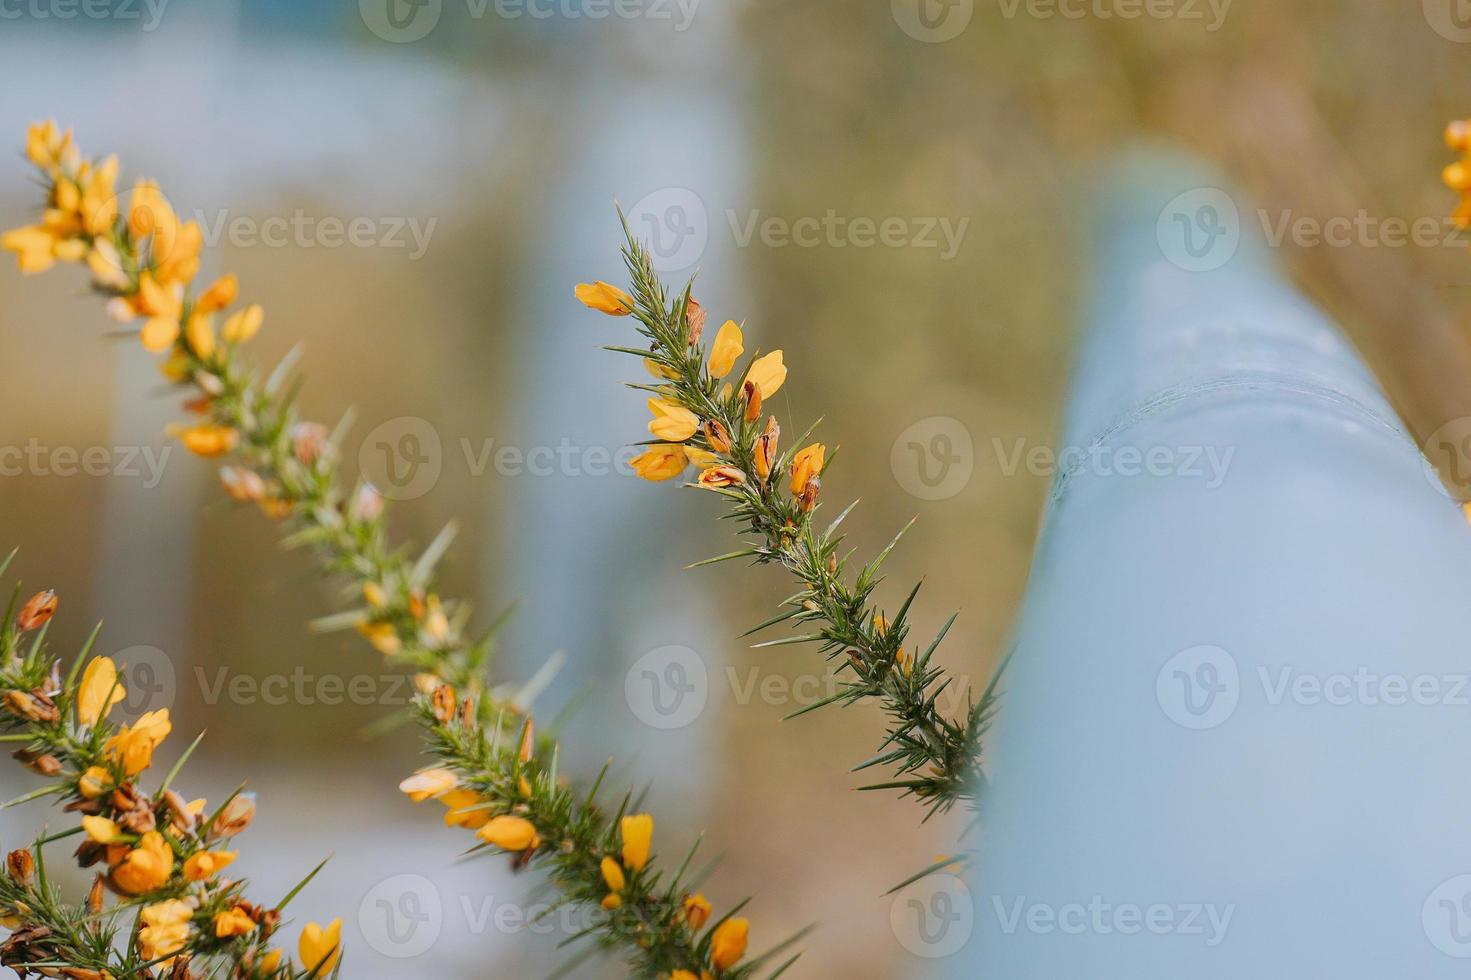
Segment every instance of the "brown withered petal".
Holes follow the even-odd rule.
[[[32,771],[44,776],[54,776],[60,774],[62,767],[60,761],[53,755],[39,753],[22,749],[12,753],[12,757]]]
[[[114,819],[121,828],[136,834],[141,835],[157,829],[156,817],[151,809],[145,807],[141,807],[118,815]]]
[[[475,702],[473,698],[467,697],[461,702],[459,718],[461,726],[467,729],[471,729],[475,728],[476,716]]]
[[[756,439],[754,446],[755,467],[758,475],[763,480],[769,477],[775,462],[780,434],[780,426],[775,416],[769,416],[764,431]]]
[[[182,796],[172,789],[167,789],[163,795],[165,804],[169,812],[171,825],[177,830],[184,834],[192,833],[197,822],[197,818],[188,808],[187,803]]]
[[[820,490],[821,482],[819,478],[813,477],[808,481],[798,499],[800,509],[805,513],[811,512],[815,507]]]
[[[518,755],[521,762],[529,762],[533,754],[535,741],[534,734],[534,721],[528,716],[524,725],[519,746]]]
[[[719,420],[710,419],[705,422],[704,432],[712,450],[721,454],[729,454],[732,448],[732,442],[728,430]]]
[[[34,881],[35,864],[33,855],[29,850],[23,849],[12,850],[7,856],[6,863],[7,872],[12,880],[21,885],[27,887]]]
[[[744,417],[746,422],[754,422],[760,417],[761,413],[762,398],[760,388],[752,381],[748,380],[743,384],[741,398],[746,407]]]
[[[689,345],[693,346],[699,343],[706,321],[706,312],[701,304],[691,296],[688,302],[686,313],[686,317],[689,324]]]
[[[214,837],[233,837],[245,829],[255,817],[256,805],[253,795],[242,794],[233,798],[216,817],[211,827],[211,832]]]
[[[447,725],[454,717],[457,704],[457,698],[455,690],[451,685],[445,684],[435,689],[432,698],[432,705],[435,718],[441,725]]]
[[[62,807],[65,812],[78,812],[89,815],[99,815],[103,809],[103,804],[101,799],[88,800],[83,798],[69,802]]]
[[[78,846],[75,855],[79,867],[85,868],[93,866],[102,860],[106,854],[106,846],[89,839]]]
[[[102,911],[105,895],[104,880],[103,875],[99,874],[95,876],[87,898],[87,907],[90,914],[97,915]]]
[[[196,975],[191,972],[189,968],[189,957],[186,955],[176,957],[173,961],[173,965],[169,975],[169,980],[194,980]]]
[[[16,624],[23,631],[35,630],[49,621],[57,610],[58,599],[54,590],[46,590],[32,596],[22,607],[17,616]]]
[[[330,432],[323,424],[312,422],[299,422],[292,427],[290,432],[294,455],[303,463],[310,465],[326,455],[331,449]]]

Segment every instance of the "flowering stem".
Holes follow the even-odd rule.
[[[739,559],[782,567],[800,583],[802,589],[782,603],[782,612],[749,632],[784,623],[809,631],[764,643],[760,647],[812,642],[826,655],[843,683],[836,693],[796,714],[831,704],[874,700],[889,717],[888,729],[876,754],[856,767],[892,766],[894,778],[862,789],[897,789],[922,800],[933,815],[963,800],[972,806],[982,785],[981,743],[997,702],[994,685],[978,698],[969,693],[959,717],[946,717],[938,702],[954,681],[930,659],[954,621],[953,615],[923,651],[905,648],[916,585],[895,615],[887,619],[872,601],[882,565],[904,532],[850,578],[839,529],[855,505],[850,504],[823,529],[814,524],[822,479],[832,458],[820,444],[777,453],[780,428],[774,416],[762,417],[761,402],[786,380],[780,351],[751,361],[732,383],[724,383],[743,349],[741,329],[733,322],[724,325],[708,352],[700,342],[704,313],[691,295],[692,283],[673,299],[655,271],[648,249],[632,235],[625,221],[624,259],[631,277],[631,293],[605,299],[579,286],[584,303],[608,313],[632,315],[649,347],[610,349],[643,357],[656,382],[632,386],[652,394],[656,419],[649,428],[660,438],[636,465],[647,479],[670,479],[684,469],[683,457],[662,465],[683,443],[685,457],[703,469],[694,485],[723,495],[743,532],[755,538],[742,550],[697,564]],[[672,416],[671,404],[690,414],[684,428],[663,426],[658,416]],[[782,476],[791,473],[790,493],[784,490]],[[811,429],[791,445],[801,446]]]
[[[315,546],[325,572],[346,575],[363,596],[364,604],[318,622],[318,628],[357,628],[390,663],[414,670],[420,693],[412,706],[438,767],[409,778],[401,787],[417,800],[437,798],[449,808],[446,822],[476,830],[482,844],[513,853],[516,866],[544,865],[562,893],[562,901],[588,912],[585,935],[622,950],[635,976],[683,979],[714,975],[731,980],[752,976],[796,938],[744,963],[746,923],[731,912],[704,931],[711,908],[682,871],[667,877],[648,861],[652,818],[627,812],[628,798],[611,818],[594,802],[601,779],[584,795],[575,795],[558,774],[556,743],[535,736],[531,717],[518,703],[496,696],[487,682],[493,629],[475,641],[465,638],[468,606],[441,599],[433,590],[434,569],[454,535],[447,527],[416,560],[389,545],[385,502],[375,488],[362,482],[348,492],[339,470],[340,445],[350,418],[332,430],[297,417],[293,389],[283,390],[291,357],[262,382],[237,353],[259,327],[263,316],[256,306],[232,315],[217,338],[211,317],[236,299],[236,279],[226,276],[196,296],[189,285],[198,259],[187,252],[198,249],[198,235],[177,220],[156,188],[140,184],[128,214],[100,224],[86,213],[58,225],[61,245],[42,242],[44,226],[6,244],[20,253],[23,268],[45,268],[54,259],[86,260],[113,313],[124,318],[147,317],[140,334],[145,347],[166,356],[164,374],[193,394],[186,405],[205,420],[178,432],[189,450],[207,457],[231,457],[220,475],[229,494],[287,522],[287,544]],[[49,178],[48,215],[59,209],[61,187],[74,183],[86,197],[87,175],[116,168],[86,163],[42,168]],[[156,295],[159,282],[170,283],[171,293]],[[171,245],[160,258],[160,235]]]

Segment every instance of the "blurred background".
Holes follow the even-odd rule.
[[[564,662],[539,701],[543,718],[567,710],[564,769],[589,778],[610,754],[616,783],[647,788],[666,857],[704,833],[707,853],[724,859],[704,890],[720,908],[751,894],[754,949],[818,922],[793,976],[908,977],[934,968],[882,892],[956,846],[964,815],[921,825],[913,802],[856,792],[849,766],[872,754],[881,719],[866,707],[779,719],[831,691],[821,659],[801,647],[754,651],[736,637],[791,591],[776,572],[682,566],[733,548],[713,500],[632,479],[624,465],[645,421],[635,362],[595,347],[630,340],[630,324],[589,314],[571,298],[575,281],[622,278],[615,199],[672,279],[693,274],[713,321],[744,320],[749,344],[784,348],[792,376],[776,401],[788,428],[823,416],[824,441],[844,447],[826,495],[862,499],[851,541],[871,553],[913,515],[920,519],[892,560],[883,599],[894,606],[921,576],[920,631],[963,612],[939,657],[959,676],[983,686],[1004,649],[1043,505],[1080,304],[1086,303],[1088,176],[1120,145],[1144,138],[1179,142],[1215,160],[1256,197],[1239,219],[1279,230],[1281,262],[1344,325],[1422,441],[1471,413],[1465,344],[1471,265],[1440,179],[1445,121],[1471,114],[1471,15],[1460,0],[1301,0],[894,0],[856,4],[802,0],[0,0],[0,138],[0,226],[29,222],[38,193],[20,153],[26,123],[53,115],[92,153],[118,152],[127,176],[149,175],[206,231],[205,277],[232,269],[268,318],[253,353],[266,365],[302,344],[303,410],[329,424],[355,405],[349,460],[393,495],[400,534],[423,545],[450,519],[462,524],[442,591],[474,598],[484,620],[515,601],[499,670],[524,682],[552,657]],[[115,337],[75,269],[28,280],[0,269],[0,505],[25,586],[61,591],[55,641],[73,646],[103,619],[102,650],[130,662],[131,711],[172,707],[176,750],[207,728],[188,791],[218,798],[246,780],[261,802],[237,866],[268,901],[329,854],[335,858],[294,905],[296,920],[344,918],[348,976],[542,976],[567,959],[565,924],[525,926],[544,892],[497,860],[459,861],[466,840],[395,791],[420,761],[411,729],[371,734],[410,694],[354,637],[306,630],[334,601],[305,554],[282,553],[263,517],[222,504],[212,465],[185,456],[162,432],[181,412],[135,339]],[[0,819],[7,845],[66,819],[33,803]],[[673,712],[658,685],[674,665],[694,687]],[[1301,232],[1337,219],[1353,227],[1332,243]],[[592,959],[576,976],[620,976],[618,964]],[[3,773],[7,797],[24,792],[28,778],[15,766]],[[1428,230],[1413,242],[1389,232],[1390,218]]]

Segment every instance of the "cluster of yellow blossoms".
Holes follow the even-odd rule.
[[[650,434],[661,441],[631,460],[635,474],[653,483],[679,477],[691,464],[700,470],[696,485],[706,489],[721,490],[747,483],[751,475],[726,460],[735,445],[729,427],[717,418],[703,419],[680,401],[658,396],[649,398],[646,404],[653,417],[647,426]],[[782,350],[776,350],[752,361],[744,376],[740,397],[746,424],[760,420],[763,403],[773,397],[788,378]],[[791,460],[790,490],[805,512],[815,507],[826,453],[826,447],[817,442],[798,451]],[[742,327],[730,319],[719,328],[710,347],[706,367],[709,377],[721,382],[730,375],[745,350]],[[575,287],[575,296],[589,308],[614,316],[628,316],[636,307],[629,293],[610,283],[599,281]],[[775,416],[770,416],[752,442],[754,477],[763,481],[769,478],[776,459],[781,426]],[[689,300],[690,345],[697,345],[702,332],[705,314],[698,301]],[[645,367],[656,379],[672,378],[666,368],[647,358]],[[717,397],[727,402],[734,393],[731,383],[725,383]],[[699,434],[709,449],[687,444]]]
[[[87,661],[75,689],[69,692],[55,682],[29,690],[7,689],[2,700],[8,713],[36,727],[27,736],[46,751],[25,750],[17,755],[32,770],[47,776],[63,776],[67,763],[75,767],[74,799],[66,808],[80,813],[84,841],[76,855],[84,868],[102,861],[108,870],[96,880],[87,906],[95,913],[101,910],[104,887],[131,901],[157,894],[169,896],[140,906],[136,944],[145,960],[166,967],[196,939],[197,917],[206,915],[204,925],[217,941],[248,935],[263,927],[267,936],[279,922],[279,912],[258,907],[239,898],[237,889],[227,882],[210,891],[219,873],[234,862],[237,853],[214,846],[241,833],[253,819],[256,805],[249,795],[236,795],[209,818],[205,799],[187,800],[167,787],[152,797],[140,791],[133,780],[151,766],[155,753],[173,729],[167,707],[145,713],[131,724],[108,729],[108,715],[127,695],[114,659],[102,655]],[[308,970],[317,964],[336,965],[340,921],[324,929],[314,924],[304,930],[299,951]],[[54,591],[37,593],[21,607],[15,625],[21,634],[40,629],[53,617],[58,605]],[[283,961],[281,951],[273,949],[254,959],[244,977],[275,976]],[[58,705],[69,695],[74,707],[75,727],[69,726]],[[28,866],[28,852],[13,852],[11,868]],[[18,920],[3,923],[14,930],[24,925]],[[186,968],[174,976],[190,976]]]
[[[43,272],[57,262],[86,262],[96,288],[110,297],[106,310],[113,319],[126,323],[140,322],[139,337],[144,348],[154,353],[171,353],[162,370],[173,380],[180,380],[188,369],[188,354],[204,362],[213,357],[221,341],[232,346],[250,340],[263,325],[262,307],[253,304],[232,312],[216,332],[215,316],[235,303],[239,284],[233,273],[222,277],[194,296],[190,290],[199,271],[203,234],[197,221],[182,221],[154,182],[140,179],[135,185],[124,209],[115,189],[119,163],[113,155],[97,164],[81,155],[69,130],[61,133],[53,120],[30,126],[25,154],[52,184],[47,205],[40,222],[3,233],[0,248],[16,253],[21,271],[30,274]],[[208,423],[177,427],[173,430],[189,450],[205,456],[219,455],[234,449],[238,435],[227,426]],[[191,406],[204,413],[208,404]]]

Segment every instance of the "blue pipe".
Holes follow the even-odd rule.
[[[912,909],[933,937],[947,924],[965,934],[931,947],[948,975],[1014,978],[1462,977],[1471,967],[1471,532],[1369,373],[1332,323],[1279,278],[1246,201],[1195,162],[1157,151],[1137,151],[1103,182],[1091,317],[1065,423],[1073,464],[1055,480],[989,754],[993,764],[973,876],[932,887]]]

